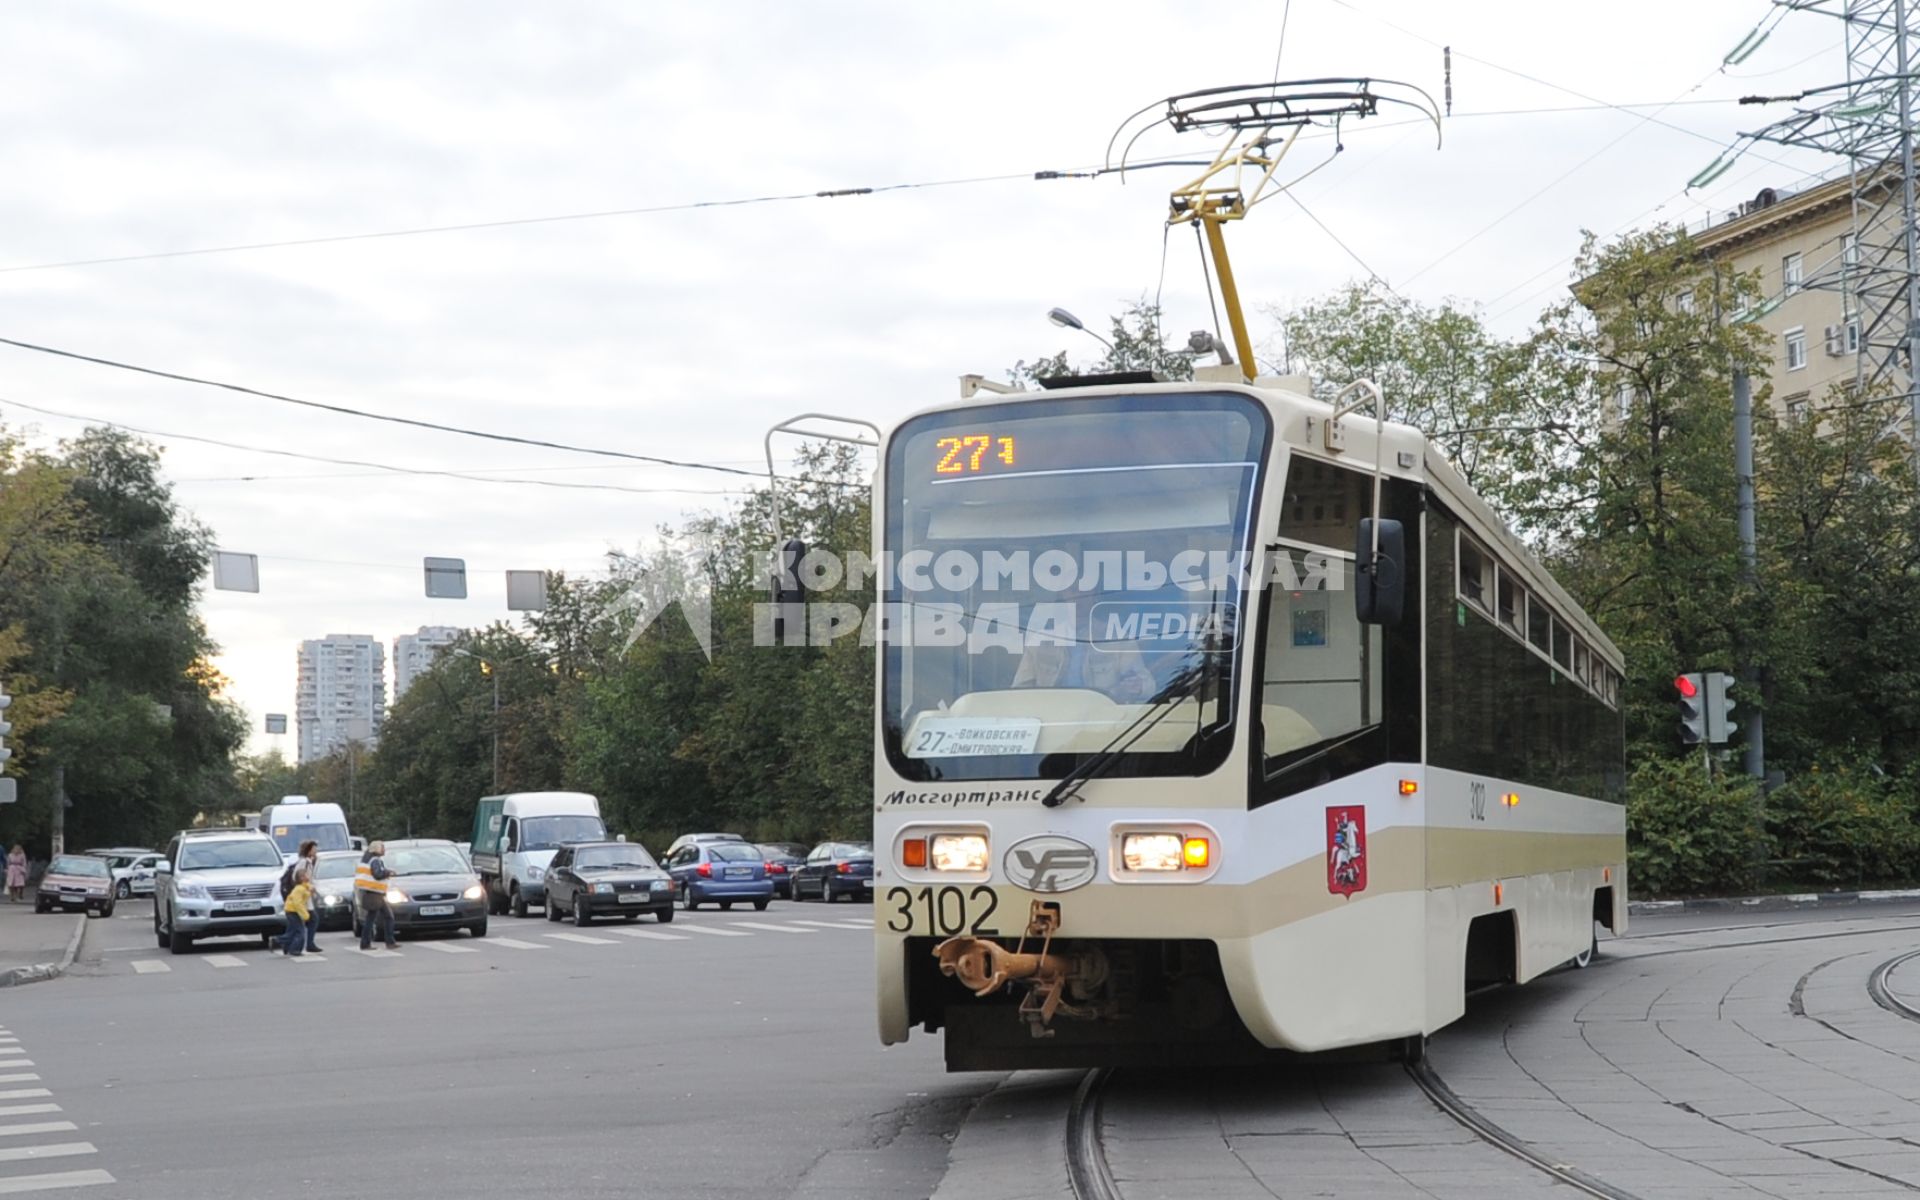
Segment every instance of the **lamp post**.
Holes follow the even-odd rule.
[[[473,659],[481,664],[482,673],[491,677],[493,686],[491,726],[492,730],[492,782],[494,791],[498,792],[500,784],[499,737],[499,718],[501,702],[500,679],[495,660],[465,649],[453,649],[451,654]]]
[[[1048,320],[1056,326],[1080,331],[1100,342],[1111,354],[1115,351],[1112,343],[1086,327],[1075,315],[1061,307],[1053,307],[1047,314]]]

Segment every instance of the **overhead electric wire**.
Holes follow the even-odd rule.
[[[644,494],[690,492],[694,494],[737,494],[720,491],[672,488],[638,488],[622,485],[488,476],[450,470],[396,465],[366,460],[344,458],[249,444],[204,436],[159,430],[104,418],[64,411],[0,396],[0,409],[11,407],[58,418],[118,429],[148,437],[198,443],[244,452],[345,466],[366,468],[388,474],[439,477],[486,483],[550,487],[565,490],[586,490]]]
[[[680,460],[477,429],[300,398],[223,381],[208,379],[32,343],[0,336],[0,344],[54,356],[185,383],[221,389],[255,397],[336,414],[479,439],[686,469],[695,469],[759,479],[761,472],[713,463]]]

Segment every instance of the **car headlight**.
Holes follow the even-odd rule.
[[[985,836],[977,834],[935,834],[929,840],[929,857],[932,869],[937,871],[982,872],[988,869],[988,844]]]
[[[1147,872],[1171,872],[1189,868],[1203,870],[1211,865],[1211,843],[1208,838],[1170,833],[1128,833],[1122,837],[1122,860],[1125,870]]]
[[[542,878],[544,874],[544,868],[537,866],[529,866],[527,869],[527,878],[531,881],[536,881]]]
[[[209,896],[205,885],[196,881],[183,881],[177,884],[176,893],[179,897],[195,899],[207,899]]]
[[[615,890],[614,885],[610,883],[596,883],[592,885],[592,892],[595,894],[612,894]]]
[[[657,892],[670,890],[672,886],[671,880],[656,880],[651,883],[651,890]]]
[[[387,897],[389,903],[399,903],[403,904],[411,902],[411,897],[403,890],[394,886],[389,886]]]
[[[326,893],[322,895],[322,903],[327,906],[336,906],[345,902],[345,896],[340,893]]]
[[[466,889],[463,893],[464,898],[470,900],[478,900],[483,898],[484,894],[484,890],[481,885],[475,884]]]

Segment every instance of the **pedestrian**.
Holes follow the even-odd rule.
[[[323,953],[316,940],[320,908],[314,901],[314,892],[317,888],[317,841],[308,838],[299,845],[293,871],[295,884],[305,881],[309,886],[309,909],[303,928],[306,952]]]
[[[376,839],[370,843],[356,871],[356,898],[361,903],[360,949],[370,951],[376,925],[380,926],[383,942],[387,949],[397,950],[393,917],[387,901],[389,871],[384,861],[385,842]]]
[[[28,875],[28,860],[22,844],[15,844],[8,853],[6,861],[5,883],[10,900],[14,902],[22,902]]]
[[[308,941],[308,925],[312,912],[312,885],[308,878],[300,876],[284,901],[285,929],[280,938],[276,939],[287,957],[296,957],[303,953]]]

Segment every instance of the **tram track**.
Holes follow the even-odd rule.
[[[1639,1196],[1551,1158],[1480,1113],[1448,1086],[1421,1054],[1403,1065],[1408,1078],[1441,1112],[1482,1141],[1583,1194],[1601,1200],[1640,1200]],[[1125,1200],[1107,1159],[1102,1127],[1102,1102],[1115,1074],[1111,1067],[1089,1070],[1073,1092],[1066,1118],[1066,1156],[1068,1177],[1075,1200]],[[1920,1021],[1920,1010],[1913,1017]]]
[[[1908,1020],[1920,1022],[1920,1007],[1909,1003],[1893,993],[1886,983],[1893,972],[1905,963],[1920,958],[1920,949],[1898,955],[1878,965],[1870,975],[1867,987],[1870,997],[1882,1008]]]

